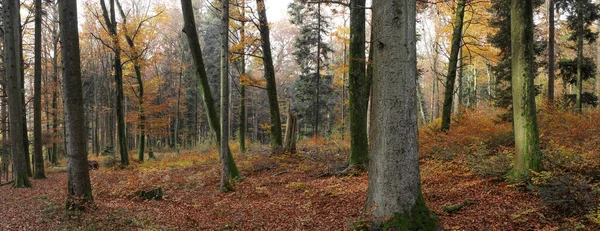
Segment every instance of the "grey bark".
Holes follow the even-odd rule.
[[[59,19],[61,40],[62,44],[63,83],[63,87],[66,134],[67,145],[68,171],[68,193],[66,205],[68,209],[85,209],[86,205],[93,202],[88,166],[87,150],[87,139],[86,126],[82,88],[79,40],[77,5],[76,0],[61,0],[58,2],[60,15]]]
[[[400,0],[373,0],[374,61],[373,94],[371,118],[372,123],[370,133],[371,143],[366,210],[372,212],[374,219],[371,229],[376,230],[393,223],[385,224],[387,219],[398,220],[405,220],[403,227],[386,226],[385,229],[399,228],[407,230],[435,230],[437,226],[425,204],[421,194],[418,147],[418,134],[416,70],[417,63],[416,44],[416,2]]]
[[[229,181],[229,160],[228,156],[229,148],[229,86],[230,82],[229,77],[229,0],[222,0],[221,39],[221,90],[220,94],[221,102],[220,112],[221,116],[221,134],[220,141],[221,145],[220,150],[220,155],[222,164],[221,181],[220,183],[221,191],[225,192],[230,190],[231,188]]]
[[[4,44],[4,60],[9,107],[10,134],[14,177],[14,187],[18,188],[31,186],[27,173],[28,165],[26,161],[27,156],[25,151],[24,142],[23,124],[26,122],[23,119],[24,106],[21,88],[22,84],[21,59],[20,28],[20,5],[18,0],[3,0],[2,5],[3,14]]]

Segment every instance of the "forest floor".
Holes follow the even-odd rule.
[[[64,209],[67,174],[59,168],[50,168],[47,180],[34,180],[31,189],[14,189],[8,185],[0,187],[0,230],[350,230],[360,218],[368,186],[366,173],[344,176],[335,175],[343,168],[350,144],[339,139],[301,141],[297,155],[269,156],[267,146],[251,145],[249,153],[234,155],[243,179],[235,184],[232,193],[221,193],[218,189],[219,177],[217,152],[213,149],[183,152],[178,156],[173,153],[158,153],[157,160],[134,164],[124,169],[102,168],[91,171],[91,176],[95,205],[86,212],[71,212]],[[510,123],[494,123],[485,112],[471,112],[457,119],[451,132],[447,134],[436,133],[434,125],[424,126],[420,132],[421,168],[423,193],[429,207],[439,218],[444,230],[598,230],[599,220],[595,179],[583,173],[575,175],[576,169],[571,164],[588,168],[597,167],[599,157],[588,157],[600,147],[600,138],[588,136],[600,129],[599,112],[585,117],[566,113],[541,116],[540,123],[554,129],[542,129],[542,146],[546,155],[545,168],[550,170],[536,174],[532,184],[510,184],[501,178],[510,167],[511,149]],[[150,189],[161,186],[165,192],[164,200],[142,200],[136,197],[137,191]],[[572,180],[557,188],[556,178],[569,175]],[[543,189],[555,192],[565,189],[567,194],[560,194],[558,202]],[[447,210],[457,204],[465,205],[456,211]],[[106,157],[90,157],[104,163]],[[558,172],[557,168],[570,170]],[[577,209],[563,206],[582,207]]]

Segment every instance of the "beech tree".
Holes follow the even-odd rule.
[[[23,79],[21,69],[21,50],[22,48],[20,38],[20,5],[18,0],[2,0],[3,19],[4,45],[4,60],[6,79],[6,89],[8,94],[9,108],[10,134],[13,166],[14,178],[14,188],[30,187],[31,184],[28,178],[28,164],[26,160],[27,156],[25,149],[23,127],[25,122],[23,119],[24,105],[23,101],[24,99],[21,89]]]
[[[416,2],[405,0],[373,0],[373,34],[374,38],[373,93],[370,135],[371,144],[366,208],[374,217],[371,230],[387,229],[412,230],[437,230],[437,222],[425,204],[421,190],[418,145],[418,131],[416,79],[417,70],[416,39]]]
[[[512,0],[511,5],[511,60],[513,107],[515,146],[515,156],[514,167],[508,175],[516,180],[525,179],[529,177],[529,171],[541,171],[541,155],[539,135],[536,113],[534,77],[535,79],[534,48],[534,39],[533,0]]]

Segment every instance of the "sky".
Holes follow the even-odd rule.
[[[279,21],[286,18],[287,16],[287,9],[288,5],[294,0],[264,0],[267,7],[267,15],[268,19],[270,22],[274,22]],[[77,1],[78,5],[78,12],[81,16],[83,12],[83,1]],[[179,0],[169,0],[175,4],[179,4]],[[161,0],[153,0],[156,1],[163,1]]]
[[[288,5],[293,1],[291,0],[265,0],[265,4],[267,8],[267,14],[268,20],[273,22],[278,21],[287,17],[287,9]]]

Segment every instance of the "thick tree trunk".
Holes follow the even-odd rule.
[[[80,58],[79,37],[77,15],[77,4],[76,0],[61,0],[59,3],[61,40],[62,44],[63,84],[64,105],[65,117],[67,147],[68,169],[68,193],[66,205],[68,209],[85,209],[86,204],[93,203],[93,199],[88,167],[87,148],[87,138],[81,77]]]
[[[259,13],[260,31],[262,43],[263,59],[264,71],[265,75],[267,92],[269,103],[271,122],[271,144],[272,152],[276,152],[282,147],[282,132],[280,114],[277,95],[275,73],[271,51],[269,28],[264,1],[265,0],[257,0],[256,2]]]
[[[184,23],[184,33],[186,33],[195,68],[198,81],[198,86],[202,95],[204,107],[206,111],[210,128],[214,131],[219,148],[222,145],[220,141],[221,139],[220,123],[217,114],[214,101],[211,92],[203,60],[194,18],[194,15],[191,0],[181,0]],[[239,178],[239,172],[235,164],[232,154],[227,145],[223,145],[228,148],[228,155],[227,155],[229,167],[229,177],[232,179]]]
[[[42,67],[41,62],[42,58],[41,55],[42,47],[41,34],[42,8],[41,0],[35,0],[35,44],[34,51],[35,55],[34,80],[34,159],[35,170],[34,179],[46,179],[44,171],[44,162],[42,150],[42,141],[41,100],[41,75]]]
[[[515,140],[515,162],[514,167],[509,175],[515,179],[519,179],[528,178],[530,170],[535,171],[541,171],[541,155],[539,139],[539,134],[536,113],[534,77],[535,70],[534,59],[534,41],[533,37],[534,31],[532,0],[512,0],[511,9],[511,23],[512,79],[514,128]]]
[[[367,121],[367,111],[370,86],[369,86],[366,72],[365,41],[366,43],[365,26],[365,0],[351,0],[350,17],[349,74],[349,105],[350,127],[351,146],[350,151],[349,166],[359,169],[365,169],[368,164],[368,152]]]
[[[371,211],[374,218],[371,230],[385,229],[418,230],[437,230],[436,220],[428,209],[422,196],[419,169],[416,78],[417,57],[416,52],[416,2],[400,0],[374,0],[373,8],[374,58],[373,99],[371,137],[371,143],[366,210]]]
[[[28,176],[28,165],[26,159],[27,158],[25,150],[24,142],[23,125],[25,122],[23,119],[24,105],[23,100],[24,100],[21,89],[22,84],[21,59],[20,28],[20,5],[18,0],[3,0],[2,5],[3,12],[4,42],[4,61],[6,76],[6,83],[9,105],[9,110],[10,132],[12,156],[14,176],[14,187],[19,188],[31,186]]]
[[[451,118],[452,108],[452,102],[454,93],[458,59],[461,46],[462,35],[464,14],[465,8],[465,0],[458,0],[456,11],[454,28],[451,46],[451,50],[448,70],[446,83],[445,88],[441,130],[446,131],[450,129]]]

